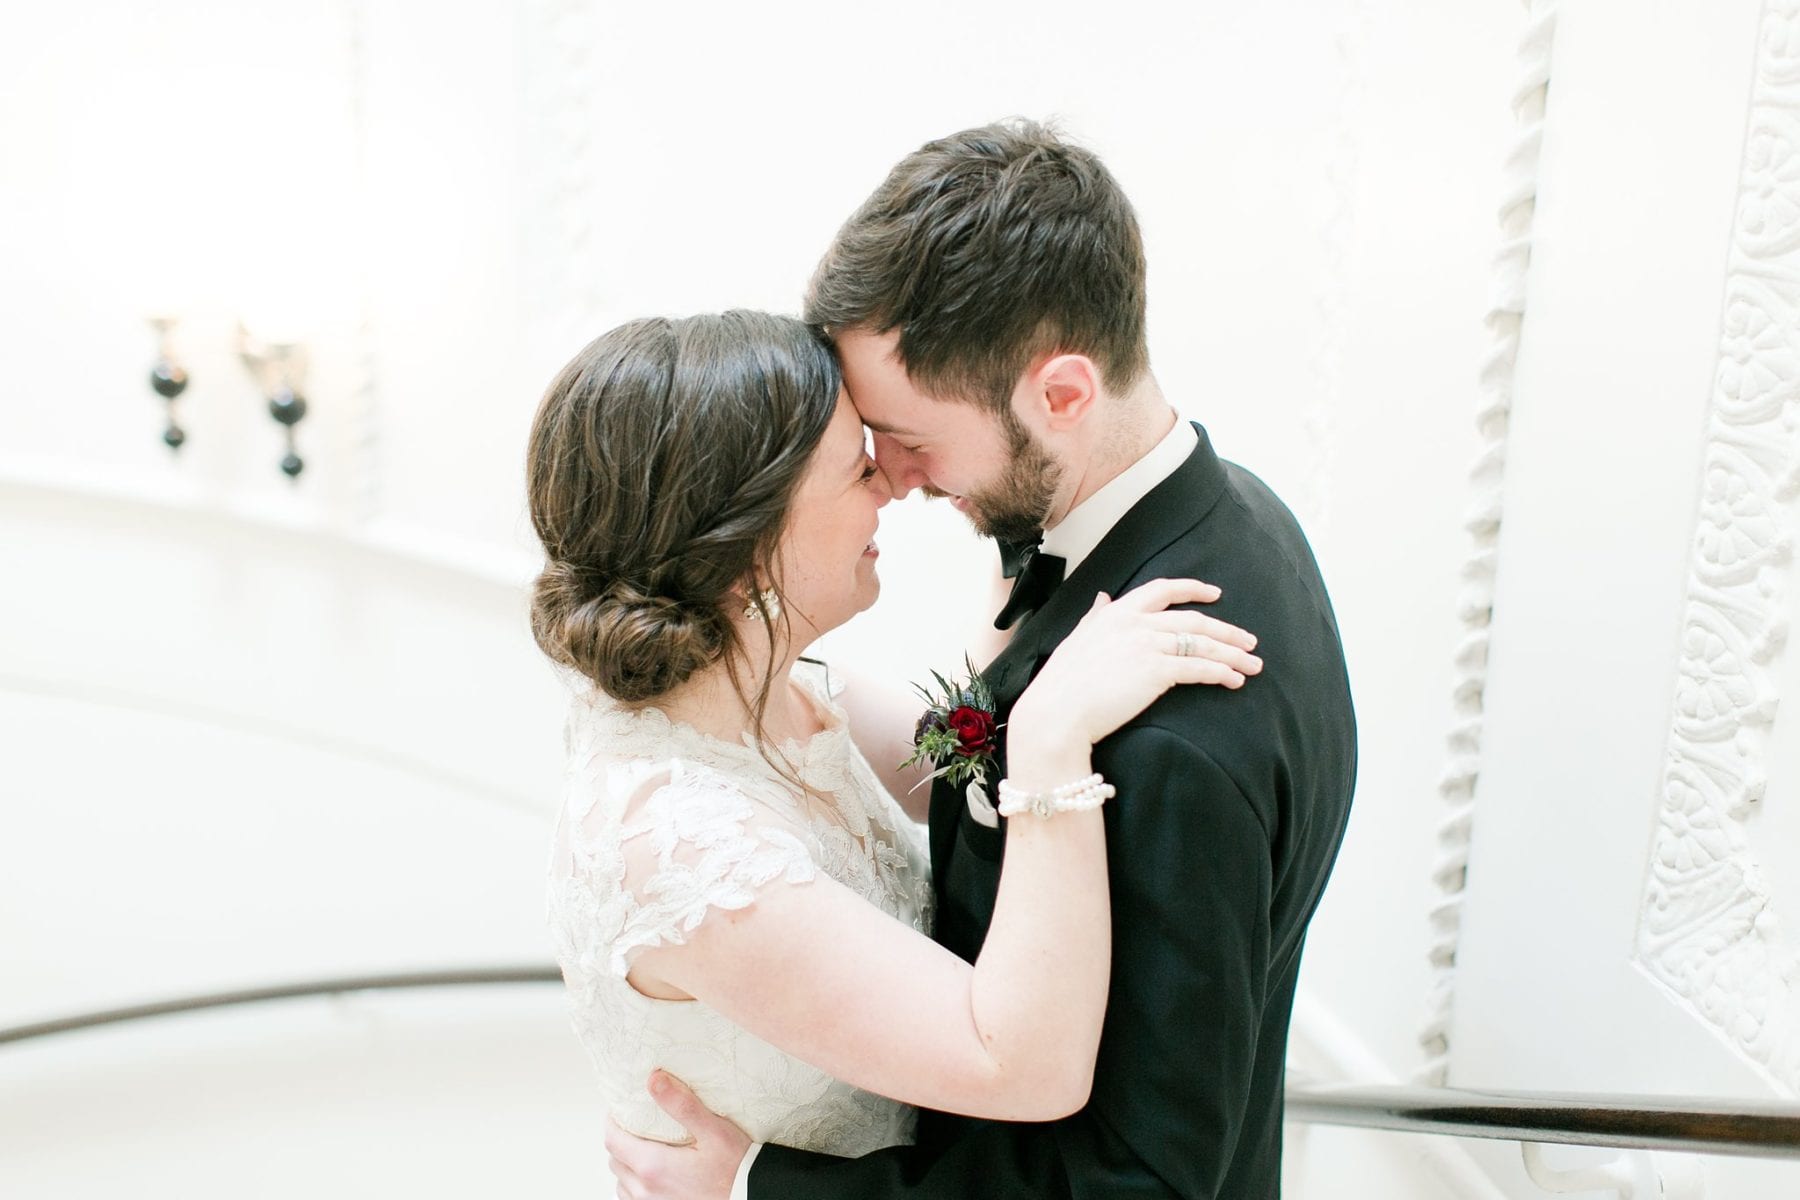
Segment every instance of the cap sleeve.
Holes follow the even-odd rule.
[[[647,948],[681,943],[715,912],[748,908],[759,894],[772,887],[803,884],[815,878],[817,867],[806,843],[791,822],[717,772],[676,761],[634,780],[620,808],[616,837],[620,852],[614,860],[622,909],[608,959],[612,974],[625,976],[638,953]]]

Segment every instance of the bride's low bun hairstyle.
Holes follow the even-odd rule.
[[[835,410],[841,375],[830,349],[800,321],[745,310],[687,318],[638,320],[613,329],[584,348],[555,378],[539,406],[529,440],[527,479],[532,524],[549,560],[532,588],[531,625],[536,642],[548,657],[585,675],[616,700],[630,704],[653,700],[742,649],[728,607],[749,578],[774,578],[774,554],[792,497]],[[770,682],[763,680],[754,705],[759,714]]]
[[[718,608],[695,608],[666,597],[650,595],[621,582],[597,594],[582,585],[579,575],[564,564],[552,564],[537,577],[533,599],[533,631],[540,646],[552,657],[594,680],[610,695],[624,702],[644,701],[666,693],[720,657],[729,641],[729,623]]]

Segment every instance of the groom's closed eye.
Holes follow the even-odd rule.
[[[886,437],[892,441],[901,449],[910,453],[916,452],[922,448],[922,438],[908,431],[864,420],[865,426],[872,434]],[[907,444],[908,440],[918,444]]]

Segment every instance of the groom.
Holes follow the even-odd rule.
[[[986,671],[1000,719],[1100,591],[1116,596],[1154,577],[1201,577],[1224,591],[1209,613],[1257,632],[1265,671],[1239,689],[1177,687],[1094,749],[1094,767],[1118,788],[1105,810],[1113,922],[1111,989],[1091,1096],[1084,1109],[1055,1123],[1015,1124],[921,1112],[916,1143],[846,1160],[774,1145],[746,1148],[741,1133],[662,1080],[652,1092],[696,1137],[693,1149],[633,1145],[633,1175],[646,1197],[723,1200],[731,1190],[752,1200],[1023,1200],[1036,1197],[1259,1200],[1279,1195],[1284,1055],[1304,935],[1333,863],[1349,811],[1357,755],[1350,693],[1332,608],[1307,543],[1289,510],[1256,477],[1217,456],[1204,429],[1177,419],[1149,371],[1145,334],[1145,266],[1135,214],[1096,156],[1029,122],[974,128],[927,145],[903,160],[840,232],[809,288],[806,320],[830,331],[882,467],[900,495],[918,486],[949,501],[1023,560],[1000,624],[1014,626],[1013,640]],[[938,942],[973,962],[992,916],[1006,825],[940,781],[931,796],[930,825]]]

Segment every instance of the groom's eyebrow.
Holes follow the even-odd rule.
[[[871,420],[865,418],[864,423],[866,427],[875,432],[891,436],[914,438],[920,436],[913,431]]]

